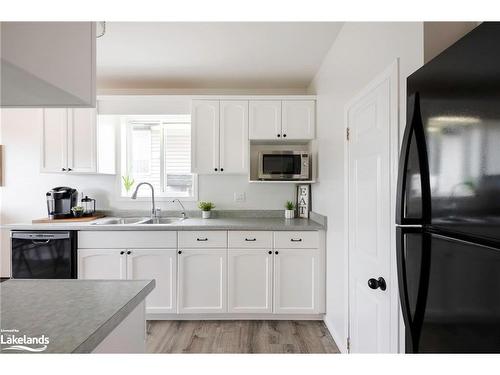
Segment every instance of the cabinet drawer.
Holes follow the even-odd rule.
[[[227,248],[227,231],[179,231],[179,248]]]
[[[274,232],[274,247],[280,249],[285,249],[306,248],[315,249],[319,247],[319,233],[316,231],[305,231],[299,232],[293,231],[284,231],[282,232]]]
[[[122,248],[126,249],[135,248],[177,248],[177,232],[173,231],[80,231],[78,234],[78,248]]]
[[[272,248],[272,232],[268,231],[228,231],[228,248]]]

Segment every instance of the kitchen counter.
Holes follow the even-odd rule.
[[[91,222],[75,223],[21,224],[14,224],[4,225],[3,228],[14,230],[78,230],[83,231],[87,230],[96,231],[102,230],[109,231],[127,231],[136,230],[140,231],[157,230],[163,231],[204,230],[255,230],[278,231],[314,231],[326,229],[325,226],[311,219],[303,219],[299,218],[293,219],[275,218],[277,217],[251,218],[226,217],[212,219],[190,218],[170,224],[121,224],[99,225],[93,224],[101,219]]]
[[[0,327],[4,342],[9,335],[33,337],[45,336],[50,341],[43,353],[90,353],[138,306],[155,287],[155,280],[9,280],[0,284]],[[4,353],[15,353],[19,350],[5,350],[11,345],[1,343],[0,350]],[[45,345],[34,344],[29,346],[39,348]]]

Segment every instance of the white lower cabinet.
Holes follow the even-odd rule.
[[[228,313],[272,313],[272,276],[273,252],[269,249],[228,249]]]
[[[318,249],[279,249],[274,251],[274,313],[279,314],[314,314],[320,312],[320,290],[319,285],[320,279],[320,271],[319,262],[320,258]]]
[[[78,272],[78,279],[126,279],[127,277],[125,249],[79,249],[78,254],[77,266]]]
[[[176,302],[177,268],[177,249],[131,249],[127,251],[127,279],[138,280],[151,279],[155,279],[156,285],[152,292],[146,297],[146,310],[148,314],[161,313],[176,313],[177,309]]]
[[[180,249],[178,256],[178,275],[179,285],[178,289],[179,307],[179,313],[225,313],[227,310],[227,286],[226,249]]]

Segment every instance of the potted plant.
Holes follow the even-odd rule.
[[[127,193],[130,191],[133,186],[135,182],[135,180],[131,177],[127,175],[128,176],[122,176],[123,184],[123,185]]]
[[[202,217],[203,219],[207,219],[211,217],[211,210],[215,208],[215,207],[214,203],[210,202],[199,201],[198,206],[202,212]]]
[[[293,219],[295,216],[295,206],[293,202],[291,201],[287,201],[285,205],[285,218],[288,219]]]
[[[71,210],[74,217],[78,218],[83,216],[84,212],[84,207],[80,206],[74,206],[76,207],[72,207]]]

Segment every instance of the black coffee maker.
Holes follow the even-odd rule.
[[[78,199],[78,194],[77,190],[69,187],[56,187],[46,193],[48,214],[49,219],[58,219],[71,217],[72,213],[71,209],[77,205]]]

